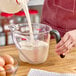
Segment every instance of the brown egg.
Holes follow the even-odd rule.
[[[0,66],[4,66],[5,65],[5,61],[0,55]]]
[[[6,73],[4,68],[0,66],[0,76],[6,76]]]
[[[6,71],[6,76],[12,76],[14,74],[15,70],[14,66],[12,64],[8,64],[4,66],[4,67]]]
[[[14,64],[14,60],[13,57],[7,54],[5,54],[2,56],[5,61],[6,66],[8,64]]]

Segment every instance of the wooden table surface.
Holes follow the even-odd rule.
[[[18,72],[17,70],[16,76],[27,76],[27,75],[31,68],[44,70],[52,72],[67,73],[76,73],[76,48],[72,48],[70,52],[68,53],[64,59],[61,59],[55,52],[55,44],[56,46],[55,40],[51,40],[50,45],[50,49],[48,58],[46,62],[42,64],[37,65],[33,65],[26,63],[21,62],[19,59],[18,54],[18,49],[13,45],[8,46],[0,47],[0,54],[5,53],[6,53],[13,56],[19,60],[19,65]]]

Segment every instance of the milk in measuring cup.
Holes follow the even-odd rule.
[[[45,62],[48,56],[48,51],[49,51],[49,44],[47,42],[41,41],[40,40],[35,41],[34,43],[30,43],[29,41],[21,41],[21,42],[19,42],[19,45],[22,47],[20,48],[21,49],[21,52],[19,52],[19,56],[21,60],[24,62],[29,62],[28,60],[30,60],[30,63],[32,63],[32,64],[39,64],[39,63],[42,63]],[[22,55],[22,53],[23,53],[25,56]],[[23,52],[21,53],[21,52]]]

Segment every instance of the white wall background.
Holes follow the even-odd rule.
[[[33,5],[31,6],[39,5],[43,5],[44,1],[45,0],[30,0],[28,4],[29,6]]]

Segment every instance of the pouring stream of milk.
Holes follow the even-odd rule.
[[[29,13],[28,9],[27,0],[21,0],[20,3],[26,15],[26,16],[28,23],[29,27],[30,31],[29,29],[30,33],[30,37],[32,42],[34,41],[33,31],[31,22]]]

